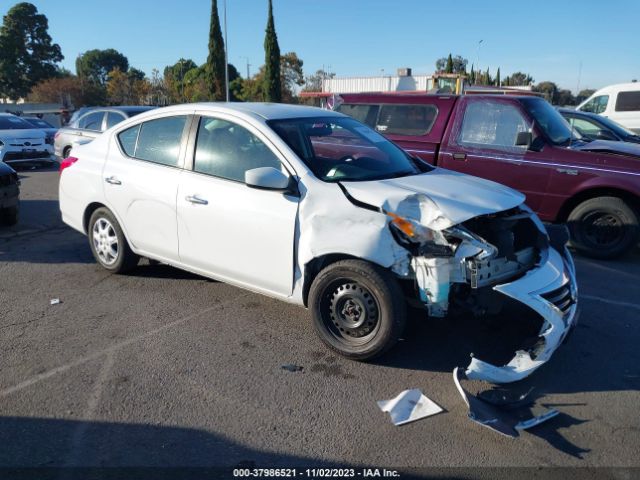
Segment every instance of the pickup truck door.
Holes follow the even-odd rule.
[[[461,98],[445,136],[440,152],[438,166],[491,180],[511,187],[526,194],[526,203],[535,211],[539,210],[546,194],[550,177],[550,163],[551,148],[544,146],[541,151],[534,151],[522,146],[516,146],[516,137],[519,132],[530,131],[536,136],[532,122],[517,102],[511,98],[469,96]]]

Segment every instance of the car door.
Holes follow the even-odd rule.
[[[275,167],[289,174],[295,173],[283,164],[284,158],[270,143],[266,136],[256,128],[229,116],[202,116],[193,127],[187,162],[191,161],[191,168],[183,172],[178,189],[177,204],[180,260],[183,264],[207,274],[252,288],[286,296],[290,295],[293,287],[295,226],[299,199],[295,196],[278,191],[261,190],[248,187],[244,182],[244,171],[260,167]]]
[[[165,116],[148,120],[120,131],[113,135],[103,173],[105,195],[110,208],[114,211],[123,227],[129,241],[137,251],[158,259],[168,261],[179,261],[176,213],[176,198],[181,170],[183,164],[185,143],[191,117],[185,113]]]
[[[533,151],[524,146],[516,146],[516,138],[519,132],[534,132],[533,124],[514,101],[499,98],[473,97],[469,96],[461,99],[456,115],[456,120],[448,132],[440,153],[440,166],[453,170],[481,177],[509,186],[526,194],[526,202],[535,212],[540,208],[546,192],[550,174],[548,165],[550,152],[548,147],[543,146],[541,151]]]

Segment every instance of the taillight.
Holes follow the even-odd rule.
[[[63,159],[60,164],[59,169],[60,175],[63,171],[63,170],[71,166],[76,162],[78,161],[78,158],[74,157],[68,157],[64,159]]]

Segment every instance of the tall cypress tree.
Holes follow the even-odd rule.
[[[225,72],[225,47],[219,20],[217,4],[217,0],[212,0],[212,4],[209,39],[209,52],[206,65],[206,77],[210,98],[215,101],[222,101],[226,99]]]
[[[281,102],[282,98],[280,75],[280,51],[277,39],[273,17],[272,0],[268,0],[268,19],[264,44],[265,54],[264,96],[265,101],[272,102]]]
[[[454,68],[453,61],[451,53],[450,53],[447,59],[446,67],[445,69],[445,73],[454,73]]]
[[[501,86],[500,69],[499,67],[496,74],[495,83],[495,85],[499,87]]]
[[[476,83],[476,75],[474,69],[474,65],[472,64],[470,73],[469,78],[469,84],[471,85],[475,85]]]

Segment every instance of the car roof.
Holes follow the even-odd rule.
[[[225,112],[232,113],[237,112],[261,117],[266,120],[284,119],[314,117],[344,117],[344,115],[336,112],[316,107],[274,103],[246,102],[211,102],[207,103],[199,103],[176,105],[164,108],[163,111],[174,110],[183,110],[187,107],[197,110],[209,110],[213,112]]]

